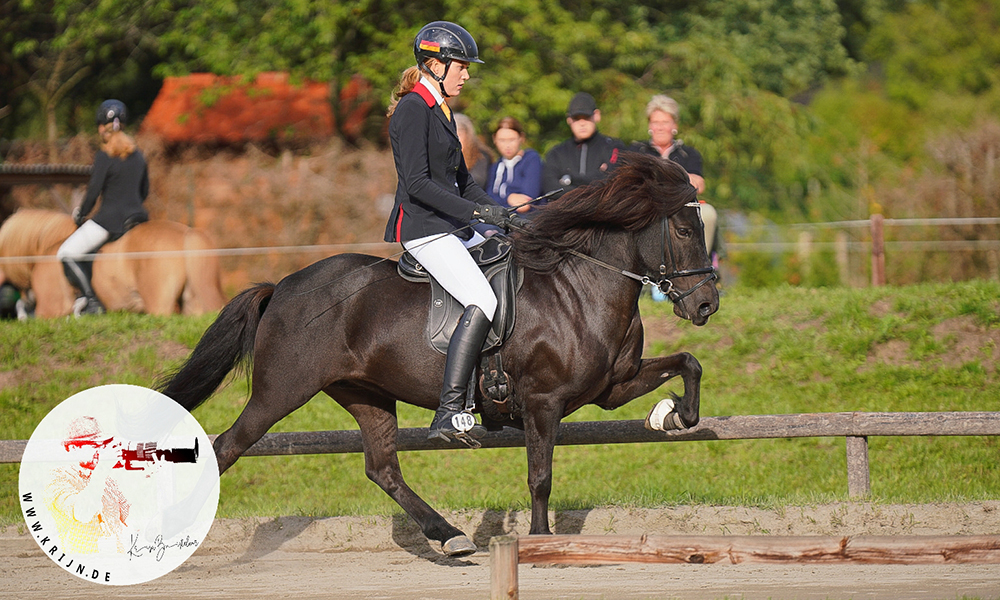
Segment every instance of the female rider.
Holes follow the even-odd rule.
[[[119,238],[134,225],[148,220],[148,214],[143,205],[149,190],[147,163],[132,138],[122,130],[127,120],[126,107],[121,101],[110,99],[103,102],[98,109],[96,120],[102,144],[94,159],[91,176],[83,203],[73,211],[73,216],[78,229],[65,240],[57,251],[57,256],[63,264],[64,272],[71,285],[80,292],[73,306],[74,315],[100,314],[106,311],[92,288],[92,259],[87,256],[94,254],[106,243]],[[91,220],[87,216],[94,207],[99,196],[102,197],[101,207]]]
[[[469,174],[447,98],[458,96],[466,80],[470,63],[481,63],[476,42],[465,29],[451,22],[439,21],[424,25],[412,43],[417,64],[403,72],[387,114],[390,119],[389,134],[398,180],[394,204],[385,233],[385,241],[398,241],[466,309],[449,343],[439,407],[430,426],[428,438],[470,443],[469,433],[475,425],[475,418],[464,410],[465,394],[497,307],[497,299],[489,283],[467,250],[485,239],[471,228],[472,219],[507,228],[512,218],[508,210],[498,205],[477,185]]]

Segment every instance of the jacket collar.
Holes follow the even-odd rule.
[[[451,132],[457,137],[457,131],[454,119],[454,112],[452,112],[452,119],[450,122],[438,105],[444,100],[437,91],[432,89],[428,83],[423,78],[414,86],[413,91],[420,96],[435,115],[446,127]]]

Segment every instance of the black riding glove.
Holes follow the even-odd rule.
[[[473,214],[473,218],[481,220],[484,224],[492,225],[506,229],[509,225],[511,221],[511,211],[498,205],[478,204]]]
[[[78,206],[73,209],[72,213],[72,217],[74,222],[77,227],[80,227],[86,220],[86,216],[81,213],[81,207]]]

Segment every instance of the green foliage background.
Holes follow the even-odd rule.
[[[947,285],[818,290],[782,286],[766,290],[732,290],[722,298],[722,309],[700,329],[673,316],[669,303],[640,302],[648,345],[646,357],[689,351],[703,364],[702,416],[860,411],[867,412],[991,411],[1000,395],[997,360],[1000,325],[1000,282],[973,281]],[[555,511],[609,505],[651,507],[682,504],[785,506],[848,500],[844,438],[786,439],[556,447],[552,506]],[[124,383],[152,387],[158,375],[181,362],[213,318],[111,314],[99,318],[0,323],[0,439],[27,439],[49,409],[73,394],[99,384]],[[219,516],[393,514],[400,509],[365,476],[362,455],[245,457],[223,476]],[[869,440],[873,501],[897,503],[963,502],[1000,499],[999,439],[995,437],[874,437]],[[401,466],[411,486],[437,509],[481,508],[525,511],[529,506],[524,448],[401,452]],[[357,428],[350,415],[322,393],[273,427],[272,432]],[[208,433],[220,433],[231,425],[247,401],[246,380],[238,377],[193,413]],[[580,421],[639,419],[669,391],[681,392],[680,381],[675,380],[611,413],[589,405],[568,418]],[[0,465],[0,525],[19,522],[16,463]],[[400,427],[427,427],[431,412],[401,404],[399,412]]]
[[[92,109],[105,97],[120,97],[139,117],[149,108],[164,76],[200,72],[253,75],[262,71],[286,70],[298,77],[330,82],[335,90],[359,73],[372,83],[375,106],[367,131],[370,142],[383,143],[384,108],[400,71],[412,62],[411,39],[422,24],[439,18],[458,22],[475,34],[485,61],[458,101],[484,133],[503,115],[514,115],[526,124],[530,144],[543,151],[567,135],[563,112],[572,94],[582,90],[594,94],[603,110],[602,131],[629,141],[646,138],[644,106],[653,93],[669,93],[682,104],[680,137],[706,156],[707,196],[718,208],[759,213],[775,221],[858,219],[877,209],[896,216],[936,216],[932,202],[893,206],[885,203],[883,187],[908,186],[909,195],[920,195],[912,174],[950,172],[928,149],[944,136],[978,131],[998,114],[1000,70],[1000,0],[688,0],[617,2],[606,0],[434,0],[418,3],[381,0],[330,2],[315,0],[11,0],[0,7],[0,131],[2,138],[47,137],[53,145],[63,136],[92,129]],[[973,216],[1000,214],[1000,193],[991,193]]]

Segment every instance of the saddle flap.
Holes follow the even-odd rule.
[[[469,249],[470,254],[476,263],[485,271],[488,266],[495,264],[508,258],[512,249],[512,244],[509,238],[501,234],[496,234],[485,239],[485,241]],[[404,252],[397,261],[397,272],[407,281],[418,282],[429,281],[429,274],[409,252]]]

